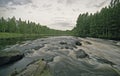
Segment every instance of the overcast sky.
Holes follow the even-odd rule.
[[[84,13],[86,12],[93,13],[100,10],[102,8],[106,6],[110,3],[111,0],[0,0],[0,17],[4,16],[2,17],[6,18],[15,16],[17,18],[15,19],[21,18],[23,20],[29,20],[34,22],[39,23],[42,25],[46,25],[51,28],[62,30],[67,30],[71,29],[75,26],[77,18],[78,17],[80,13]]]

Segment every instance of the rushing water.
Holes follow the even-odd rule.
[[[8,76],[16,70],[16,71],[20,71],[25,68],[26,68],[27,65],[37,60],[42,58],[43,59],[47,62],[53,75],[54,76],[93,76],[119,76],[115,70],[117,69],[110,65],[113,65],[109,63],[114,62],[116,67],[117,65],[119,70],[120,66],[119,68],[120,60],[119,62],[120,54],[120,48],[111,44],[106,44],[102,42],[98,42],[86,39],[72,37],[66,36],[64,37],[52,37],[48,38],[38,39],[31,41],[26,41],[21,43],[23,44],[16,44],[12,46],[8,47],[5,48],[4,51],[8,50],[12,50],[15,49],[20,51],[24,53],[25,55],[26,56],[22,59],[16,62],[15,63],[0,67],[0,76]],[[78,45],[78,42],[76,45],[76,41],[78,41],[82,43],[82,45]],[[86,40],[90,41],[91,44],[87,44]],[[86,58],[85,52],[88,56]],[[79,55],[81,57],[82,55],[82,58],[79,58]],[[79,54],[77,53],[79,50]],[[81,48],[82,50],[82,51],[80,50]],[[77,55],[78,57],[76,57]]]
[[[4,66],[0,67],[0,76],[8,76],[9,75],[16,70],[19,71],[25,68],[29,63],[33,61],[33,59],[29,58],[23,58],[23,59],[19,61],[12,64],[11,64]]]
[[[39,58],[37,57],[24,57],[24,58],[14,63],[8,65],[0,66],[0,76],[8,76],[16,70],[17,71],[21,71],[23,69],[29,64]],[[0,39],[0,50],[1,50],[11,47],[15,44],[20,44],[24,41],[28,42],[26,41],[30,40],[34,40],[36,38],[7,38],[5,39]]]

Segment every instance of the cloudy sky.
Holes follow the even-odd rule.
[[[62,30],[69,30],[73,28],[75,26],[77,18],[78,17],[80,13],[86,13],[84,12],[95,13],[97,11],[98,11],[102,8],[106,6],[110,3],[110,0],[0,0],[0,17],[4,16],[2,17],[6,18],[15,16],[17,18],[15,19],[21,18],[23,20],[29,20],[34,22],[39,23],[43,25],[46,25],[51,28]]]

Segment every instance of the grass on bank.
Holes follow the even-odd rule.
[[[27,34],[13,33],[6,33],[0,32],[0,39],[11,38],[24,38],[37,37],[41,38],[45,37],[54,36],[71,36],[67,34]]]
[[[1,33],[0,31],[0,39],[9,38],[17,38],[24,37],[22,38],[27,37],[45,37],[43,35],[37,34],[26,34],[14,33]]]

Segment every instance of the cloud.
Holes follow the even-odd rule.
[[[90,1],[86,4],[87,9],[88,8],[93,7],[100,8],[106,5],[107,3],[108,5],[111,0],[92,0]]]
[[[68,4],[72,4],[76,1],[74,0],[67,0],[66,3]]]
[[[78,1],[80,0],[66,0],[66,4],[70,5],[73,4],[74,4]]]
[[[14,7],[5,7],[7,11],[8,10],[16,10],[16,8]]]
[[[55,25],[65,27],[72,27],[74,24],[69,21],[61,20],[55,20],[53,24],[51,25]]]
[[[61,8],[57,7],[57,9],[56,7],[57,11],[61,11]]]
[[[32,4],[31,7],[34,9],[39,8],[37,5]]]
[[[63,3],[65,1],[63,0],[58,0],[57,3]]]
[[[67,20],[65,17],[54,17],[54,22],[63,22]]]
[[[33,3],[32,2],[31,0],[0,0],[0,7],[4,7],[16,5],[24,5],[29,3]]]
[[[62,22],[55,22],[52,24],[50,24],[51,27],[55,29],[62,30],[71,30],[75,25],[73,23],[64,21]]]
[[[29,14],[32,14],[32,11],[28,11]]]
[[[107,2],[107,0],[104,1],[100,3],[95,5],[93,5],[93,6],[98,8],[104,6]]]
[[[13,11],[17,9],[14,7],[0,7],[0,12],[6,13],[7,11],[11,12],[9,11]]]
[[[80,0],[58,0],[57,3],[62,3],[60,4],[67,3],[65,4],[70,5],[75,3]]]
[[[1,16],[6,17],[6,18],[9,17],[15,16],[17,18],[22,18],[24,20],[28,20],[39,23],[46,25],[47,25],[52,28],[59,29],[65,29],[63,30],[67,29],[71,29],[74,25],[75,26],[77,18],[78,17],[80,13],[88,12],[90,13],[94,13],[99,10],[103,7],[108,5],[109,3],[107,2],[111,0],[50,0],[52,1],[48,0],[0,0],[0,12]]]
[[[43,7],[47,8],[52,6],[52,4],[43,4]]]
[[[78,9],[72,9],[73,12],[78,12],[79,11],[79,7]]]

